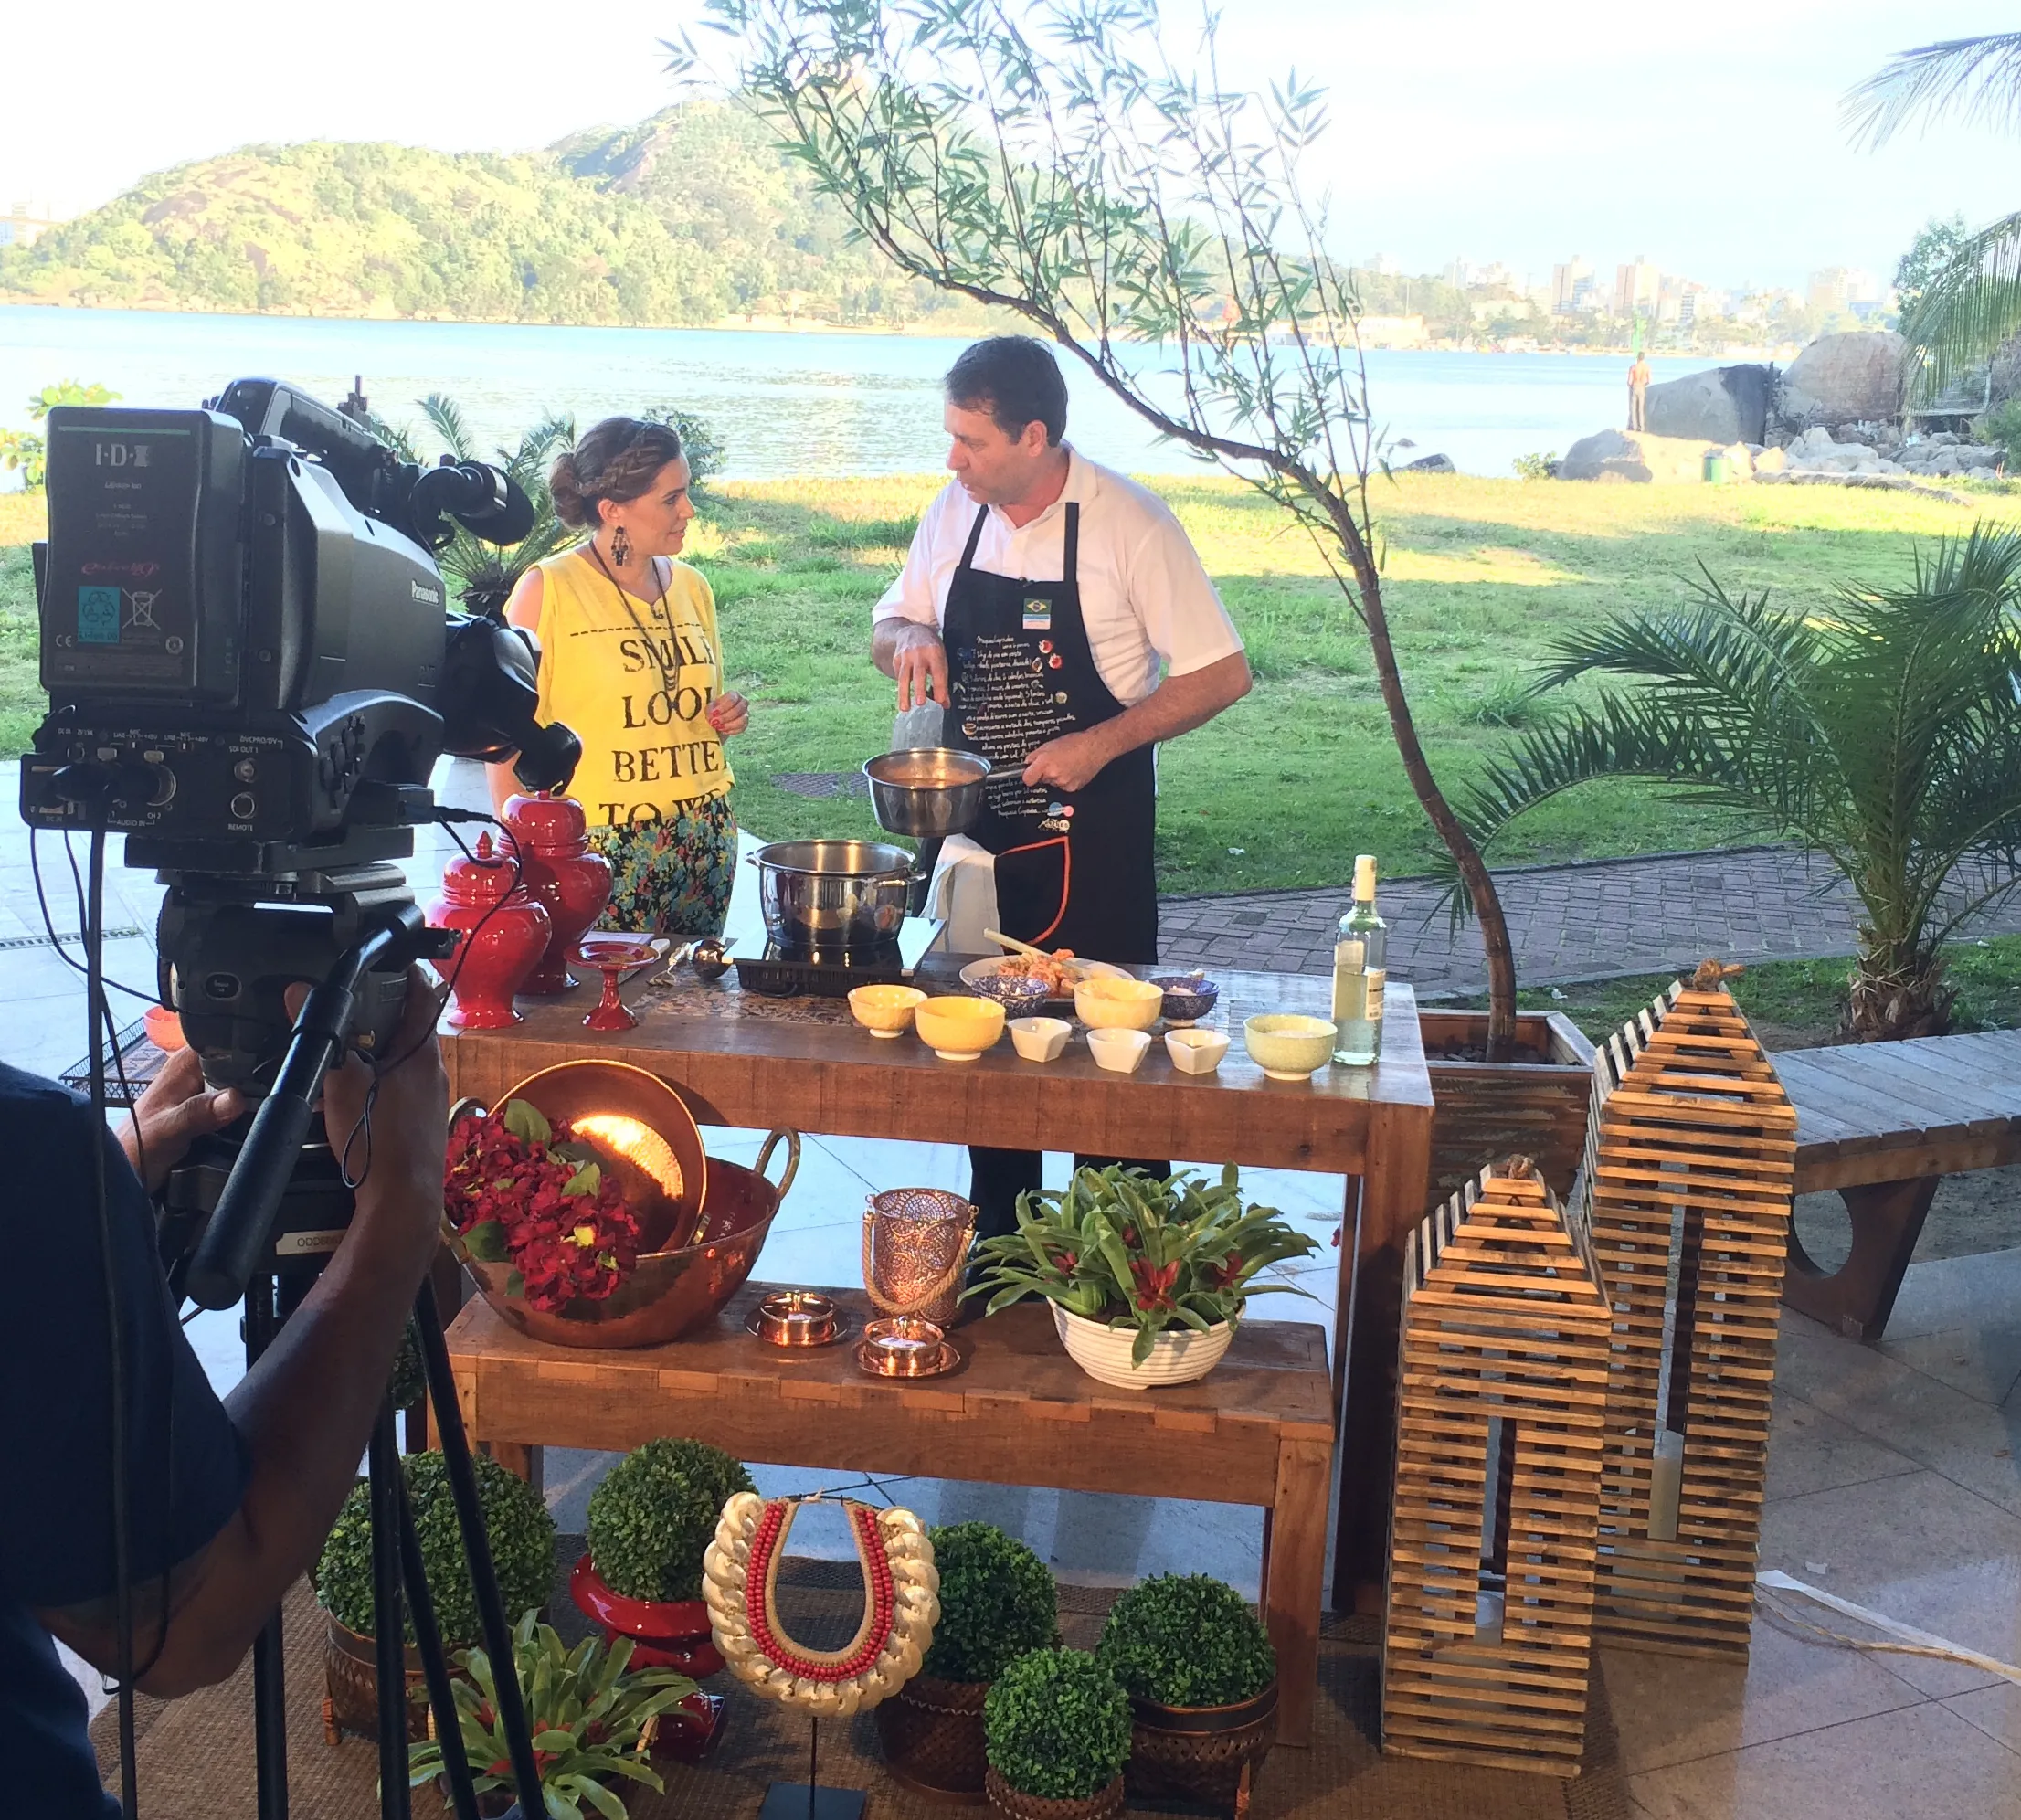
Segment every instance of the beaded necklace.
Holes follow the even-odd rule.
[[[843,1717],[877,1705],[917,1673],[938,1620],[938,1579],[930,1541],[915,1515],[899,1508],[878,1510],[851,1500],[841,1500],[864,1579],[866,1606],[853,1637],[839,1650],[815,1650],[796,1643],[788,1633],[777,1608],[777,1577],[793,1520],[805,1498],[764,1499],[753,1493],[738,1493],[727,1500],[704,1563],[704,1592],[717,1648],[733,1672],[762,1694],[823,1717]]]

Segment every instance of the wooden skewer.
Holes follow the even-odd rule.
[[[983,932],[985,938],[995,942],[1008,949],[1032,957],[1047,960],[1054,958],[1047,951],[1029,944],[1010,937],[996,930],[986,928]]]

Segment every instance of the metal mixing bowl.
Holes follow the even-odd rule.
[[[750,856],[758,872],[760,913],[768,936],[782,946],[796,949],[865,949],[896,936],[905,918],[913,873],[913,856],[903,848],[884,843],[850,840],[814,840],[769,843]]]
[[[989,761],[979,755],[949,747],[917,747],[892,751],[866,762],[861,768],[868,783],[874,814],[881,827],[891,832],[913,838],[942,837],[965,831],[973,824],[981,806],[983,788],[992,770]]]

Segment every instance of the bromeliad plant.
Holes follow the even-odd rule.
[[[989,1314],[1030,1296],[1041,1296],[1081,1317],[1137,1328],[1132,1360],[1142,1363],[1157,1335],[1175,1326],[1205,1332],[1216,1325],[1239,1321],[1250,1296],[1269,1292],[1305,1293],[1286,1283],[1259,1279],[1269,1266],[1316,1252],[1318,1241],[1296,1230],[1273,1208],[1244,1205],[1235,1166],[1226,1166],[1216,1187],[1183,1172],[1162,1181],[1116,1164],[1103,1169],[1082,1169],[1063,1192],[1042,1190],[1020,1196],[1017,1230],[977,1247],[983,1271],[967,1296],[988,1294]]]
[[[693,1680],[671,1669],[629,1670],[634,1645],[626,1637],[608,1645],[593,1636],[568,1651],[555,1630],[528,1610],[514,1629],[514,1657],[547,1815],[555,1820],[582,1820],[587,1808],[611,1820],[627,1820],[627,1805],[607,1783],[623,1778],[663,1793],[665,1784],[650,1762],[651,1721],[698,1691]],[[494,1669],[482,1649],[470,1649],[455,1658],[469,1678],[451,1683],[463,1745],[477,1794],[513,1790],[506,1738],[499,1715]],[[443,1773],[441,1741],[432,1736],[409,1747],[409,1785],[418,1787]]]

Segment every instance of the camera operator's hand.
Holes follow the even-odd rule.
[[[197,1053],[187,1047],[175,1052],[135,1105],[132,1118],[117,1126],[120,1144],[151,1195],[160,1188],[170,1169],[181,1160],[196,1138],[215,1133],[237,1119],[245,1108],[241,1095],[233,1089],[206,1090]]]
[[[431,1255],[439,1233],[447,1133],[448,1085],[434,1025],[441,1003],[432,983],[418,968],[409,969],[403,1017],[383,1052],[396,1063],[378,1074],[375,1095],[373,1070],[354,1054],[325,1076],[322,1103],[324,1127],[333,1148],[354,1172],[364,1170],[357,1196],[358,1217],[376,1230],[386,1222],[407,1233],[425,1255]],[[307,988],[297,986],[287,993],[291,1016],[297,1013]],[[359,1130],[370,1095],[370,1131]]]

